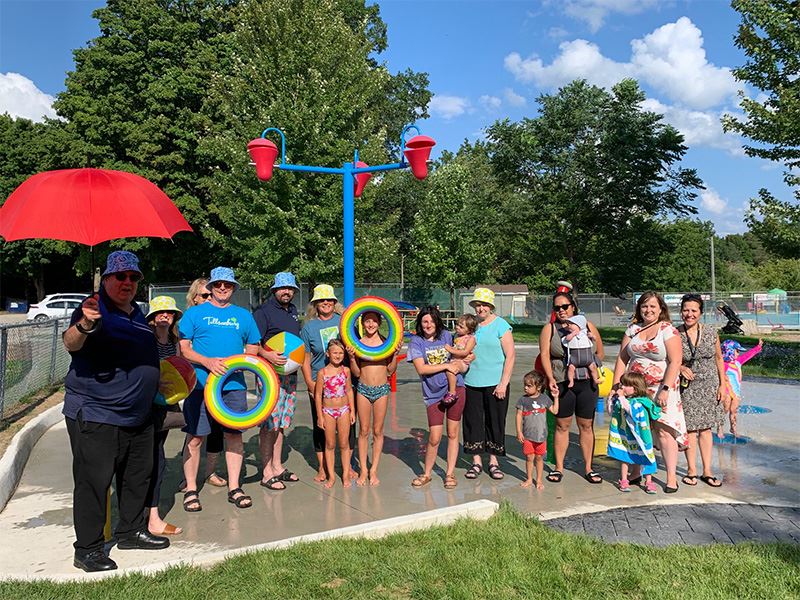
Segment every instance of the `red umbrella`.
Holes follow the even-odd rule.
[[[151,237],[170,238],[178,232],[192,230],[175,205],[157,186],[141,176],[121,171],[86,168],[42,172],[27,179],[8,198],[0,209],[0,235],[7,241],[26,239],[53,239],[77,242],[91,246],[113,239],[132,237]]]

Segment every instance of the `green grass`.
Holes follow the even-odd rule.
[[[32,367],[32,359],[15,359],[9,358],[6,364],[6,368],[4,384],[6,389],[10,388],[20,382],[30,371]]]
[[[556,532],[504,505],[496,516],[485,522],[461,521],[451,526],[392,536],[379,540],[335,540],[295,546],[286,550],[254,553],[228,560],[208,570],[178,567],[152,577],[134,576],[84,584],[18,583],[0,582],[0,598],[29,599],[184,599],[370,598],[494,598],[499,599],[624,597],[629,598],[795,598],[800,596],[800,546],[783,544],[714,545],[698,547],[676,546],[660,549],[625,544],[609,545],[588,538]]]

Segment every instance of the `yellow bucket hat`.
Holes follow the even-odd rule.
[[[335,296],[334,291],[332,286],[325,284],[321,284],[314,287],[313,292],[314,292],[313,296],[311,300],[312,303],[317,301],[326,300],[331,300],[338,301],[338,298]]]
[[[182,310],[178,309],[175,300],[169,296],[158,296],[151,299],[149,305],[149,311],[145,319],[148,320],[155,314],[159,312],[168,311],[175,313],[175,318],[178,319],[183,315]]]
[[[476,288],[474,291],[473,298],[469,301],[470,306],[474,307],[474,303],[479,302],[489,304],[493,309],[495,306],[495,293],[491,290],[487,288]]]

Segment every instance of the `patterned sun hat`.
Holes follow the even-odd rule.
[[[148,320],[154,315],[159,312],[169,311],[175,313],[175,319],[179,319],[183,314],[181,310],[177,308],[175,300],[169,296],[158,296],[151,299],[149,305],[149,311],[145,318]]]
[[[721,345],[721,349],[723,357],[724,362],[731,362],[735,359],[734,352],[737,351],[741,352],[746,350],[745,348],[735,340],[729,340],[724,340]]]
[[[475,288],[473,297],[468,304],[473,307],[476,302],[479,302],[489,304],[493,309],[495,306],[495,293],[491,290],[487,288]]]
[[[338,298],[336,297],[332,286],[325,284],[320,284],[315,286],[313,290],[313,296],[310,302],[314,302],[324,300],[331,300],[338,301]]]
[[[275,289],[285,287],[290,287],[299,290],[295,276],[290,272],[280,272],[275,275],[275,280],[273,285],[271,289]]]
[[[106,268],[102,275],[104,277],[111,274],[132,271],[143,275],[139,267],[139,259],[135,254],[129,251],[115,251],[108,255]]]
[[[233,268],[220,266],[211,270],[210,278],[206,286],[208,290],[212,289],[214,283],[218,281],[223,281],[231,283],[235,286],[235,290],[239,288],[239,284],[235,279]]]

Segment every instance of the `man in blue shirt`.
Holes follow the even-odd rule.
[[[281,391],[279,400],[270,416],[261,427],[259,440],[263,469],[261,485],[272,490],[282,490],[286,488],[285,482],[295,482],[299,480],[295,474],[284,468],[281,459],[284,430],[290,426],[295,411],[296,401],[297,373],[280,376]],[[267,350],[264,345],[271,337],[281,332],[287,332],[299,337],[300,327],[297,308],[292,302],[295,294],[299,289],[294,275],[289,272],[281,272],[276,274],[270,298],[254,311],[254,317],[259,329],[261,345],[258,353],[274,365],[284,365],[288,359],[280,353]]]
[[[181,355],[194,364],[198,381],[196,386],[184,403],[183,407],[186,425],[183,431],[190,435],[184,449],[184,476],[186,483],[183,506],[187,512],[198,512],[202,509],[197,489],[197,477],[203,438],[211,432],[211,422],[204,403],[204,389],[209,373],[224,375],[227,369],[223,359],[245,352],[254,355],[258,353],[259,336],[255,321],[247,310],[231,303],[232,296],[238,285],[231,267],[218,267],[213,269],[207,286],[212,295],[209,301],[189,308],[181,319],[179,326]],[[243,461],[242,431],[223,427],[226,449],[225,453],[228,475],[228,500],[238,508],[252,507],[252,499],[240,488],[240,477]],[[221,399],[227,406],[237,412],[247,411],[247,394],[242,373],[231,375],[224,385]]]
[[[106,519],[107,492],[116,473],[116,492],[119,508],[119,519],[115,532],[118,549],[161,549],[169,546],[169,539],[149,534],[144,517],[145,502],[152,468],[154,435],[152,417],[152,406],[160,378],[156,339],[134,299],[142,276],[136,255],[126,251],[114,251],[108,257],[100,291],[86,299],[72,315],[70,327],[64,332],[63,341],[72,358],[65,384],[64,413],[73,456],[73,477],[74,481],[73,516],[76,535],[74,565],[88,572],[114,570],[118,565],[105,554],[103,531]]]

